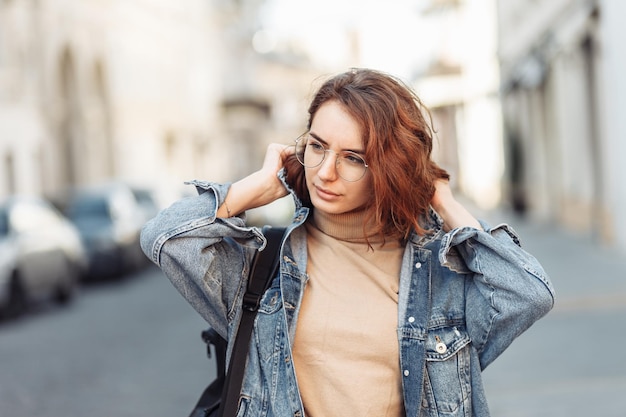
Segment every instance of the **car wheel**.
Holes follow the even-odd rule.
[[[65,277],[59,284],[56,290],[55,301],[60,304],[66,304],[70,302],[74,297],[77,291],[80,273],[78,268],[70,262],[68,261],[67,271]]]
[[[27,307],[27,293],[21,280],[18,273],[14,272],[11,278],[9,290],[9,296],[6,304],[4,308],[4,316],[8,318],[15,318],[24,313]]]

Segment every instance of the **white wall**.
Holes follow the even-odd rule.
[[[607,195],[612,212],[614,237],[617,245],[626,252],[626,79],[626,50],[622,41],[626,38],[626,26],[623,21],[626,14],[626,2],[619,0],[600,0],[601,12],[600,18],[601,24],[602,51],[603,65],[601,70],[605,88],[604,99],[602,105],[604,141],[605,145],[603,155],[605,162],[605,174]]]

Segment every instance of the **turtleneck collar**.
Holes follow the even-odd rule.
[[[365,210],[338,214],[330,214],[314,209],[312,214],[311,223],[323,233],[336,239],[349,242],[358,243],[366,243],[368,240],[370,244],[381,243],[383,242],[379,234],[375,233],[372,221],[364,227],[366,212]]]

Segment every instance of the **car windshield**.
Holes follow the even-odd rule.
[[[98,217],[100,218],[104,217],[109,218],[109,211],[107,203],[104,199],[94,196],[92,197],[85,197],[75,200],[70,206],[68,210],[68,215],[71,219],[90,218]]]
[[[153,203],[153,199],[151,194],[148,190],[133,189],[132,191],[137,201],[141,203]]]

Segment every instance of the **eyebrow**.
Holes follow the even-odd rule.
[[[320,142],[328,148],[329,148],[329,144],[323,139],[315,133],[309,130],[309,134],[315,139]],[[347,151],[355,153],[360,155],[364,155],[365,154],[364,150],[350,149],[343,149],[340,151]]]

